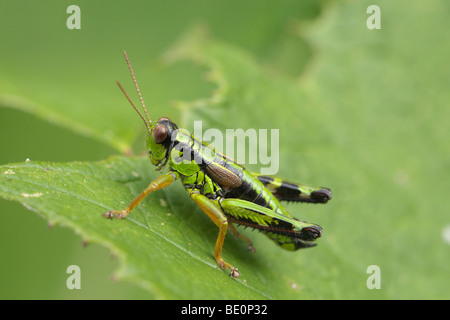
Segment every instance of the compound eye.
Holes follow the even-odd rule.
[[[152,137],[153,135],[153,141],[154,139],[155,143],[160,144],[166,139],[167,135],[167,129],[163,124],[159,124],[154,128],[153,132]]]

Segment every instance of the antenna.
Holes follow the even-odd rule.
[[[135,76],[130,62],[128,58],[127,54],[125,50],[123,50],[123,53],[125,57],[131,75],[137,92],[142,106],[146,116],[147,120],[147,127],[148,129],[148,124],[151,123],[147,109],[146,109],[144,101],[141,93]]]
[[[116,82],[119,87],[135,110],[139,115],[143,121],[148,131],[150,130],[149,125],[146,120],[141,113],[137,108],[133,102],[132,101],[128,94],[127,94],[125,90],[122,86],[118,80],[117,82]]]

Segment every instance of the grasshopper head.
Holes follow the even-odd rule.
[[[178,128],[171,120],[165,117],[161,117],[157,122],[152,123],[152,126],[148,129],[148,133],[146,141],[146,144],[150,159],[153,165],[157,166],[157,168],[162,168],[166,163],[169,156],[169,152],[168,152],[172,145],[174,139],[172,138]]]

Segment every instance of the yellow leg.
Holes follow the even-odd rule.
[[[120,219],[126,217],[150,192],[158,190],[167,186],[177,179],[180,176],[174,172],[169,172],[157,178],[149,184],[149,186],[131,202],[128,205],[124,210],[113,210],[107,211],[102,215],[107,218],[111,218],[115,217]]]
[[[205,196],[201,194],[197,193],[190,194],[192,199],[210,218],[219,228],[219,234],[216,242],[214,254],[215,260],[222,269],[228,268],[232,277],[236,278],[240,276],[238,269],[233,266],[225,261],[222,257],[222,249],[228,225],[228,221],[226,217],[220,209],[216,207],[212,201]]]

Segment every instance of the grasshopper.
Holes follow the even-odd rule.
[[[237,268],[223,259],[222,250],[227,230],[246,242],[250,251],[255,252],[251,241],[236,230],[234,224],[259,230],[281,247],[289,251],[315,246],[314,241],[321,236],[322,228],[318,225],[299,220],[291,216],[279,201],[289,201],[315,203],[327,203],[332,197],[331,190],[327,188],[310,187],[289,182],[281,178],[252,173],[224,154],[217,151],[209,145],[195,138],[189,131],[180,128],[166,116],[156,121],[151,121],[135,76],[126,52],[124,50],[124,56],[141,103],[145,116],[140,112],[119,82],[117,84],[127,99],[143,121],[147,130],[146,145],[151,163],[160,171],[168,164],[169,171],[152,181],[145,190],[127,205],[125,209],[107,211],[102,215],[107,218],[125,218],[148,194],[165,187],[177,180],[181,181],[189,196],[209,217],[220,230],[215,244],[214,257],[218,265],[223,269],[228,269],[232,277],[237,278],[240,274]]]

